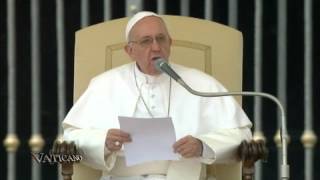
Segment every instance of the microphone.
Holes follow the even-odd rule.
[[[192,94],[197,96],[208,97],[234,96],[258,96],[270,99],[271,100],[276,103],[276,104],[279,108],[281,113],[281,122],[280,137],[282,146],[282,162],[280,170],[280,175],[281,179],[289,179],[289,166],[287,162],[287,144],[288,140],[285,111],[282,105],[278,99],[274,96],[270,94],[261,92],[242,91],[240,92],[200,92],[193,89],[183,81],[183,79],[171,68],[167,62],[167,61],[162,58],[158,58],[155,63],[155,66],[158,71],[166,73],[168,75],[175,80],[188,91]]]
[[[182,86],[188,90],[190,93],[189,89],[190,90],[192,90],[182,79],[169,65],[166,60],[162,58],[159,58],[155,60],[155,64],[154,65],[156,69],[160,72],[163,72],[170,76],[172,78]],[[194,93],[191,92],[193,95]]]
[[[163,58],[159,58],[155,60],[155,65],[156,69],[160,72],[164,72],[166,73],[175,80],[177,81],[181,79],[181,78],[169,65],[166,61],[167,60],[161,59]]]

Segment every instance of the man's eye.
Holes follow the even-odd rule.
[[[160,43],[162,43],[166,41],[166,38],[163,36],[159,36],[161,37],[157,37],[157,41]]]
[[[140,41],[140,44],[144,45],[151,44],[152,40],[153,39],[144,39]]]

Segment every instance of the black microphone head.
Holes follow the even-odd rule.
[[[163,72],[170,76],[172,78],[177,81],[180,80],[181,80],[181,78],[169,65],[165,59],[161,58],[160,58],[156,60],[155,59],[155,64],[154,64],[157,70],[161,72]]]
[[[160,72],[164,72],[162,68],[161,67],[165,64],[167,64],[167,61],[166,60],[162,58],[158,58],[157,60],[156,58],[154,65],[156,69]]]

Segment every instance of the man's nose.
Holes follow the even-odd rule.
[[[153,39],[153,41],[151,47],[153,51],[159,51],[160,50],[160,46],[156,39]]]

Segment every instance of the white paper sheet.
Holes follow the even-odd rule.
[[[172,147],[176,140],[174,127],[171,118],[139,118],[123,117],[119,117],[120,129],[130,134],[132,139],[132,142],[124,144],[124,150],[125,158],[127,166],[131,166],[145,162],[159,160],[178,160],[179,155],[173,152],[173,147]]]

